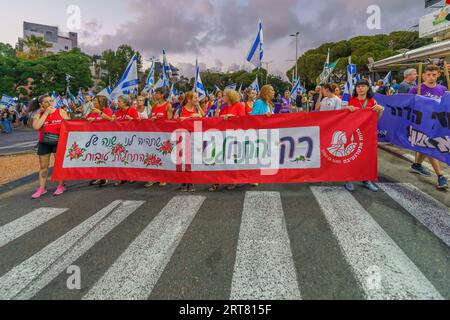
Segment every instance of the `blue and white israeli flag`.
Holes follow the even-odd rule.
[[[84,104],[85,103],[85,99],[81,89],[80,87],[77,97],[77,99],[80,104]]]
[[[258,93],[260,92],[259,81],[258,82],[258,77],[256,77],[255,81],[248,87],[253,90],[254,90]]]
[[[386,86],[390,85],[392,82],[392,72],[390,71],[384,79],[383,81],[383,85]]]
[[[256,38],[251,47],[249,52],[246,57],[246,61],[250,62],[258,68],[262,67],[263,56],[264,58],[263,39],[263,28],[261,20],[259,20],[258,34],[257,34]]]
[[[295,84],[290,94],[292,99],[295,99],[297,96],[298,92],[300,88],[300,78]]]
[[[166,79],[170,79],[172,75],[172,71],[169,63],[168,62],[165,49],[163,49],[163,72],[166,78]]]
[[[352,92],[352,86],[350,82],[352,80],[348,80],[346,84],[344,89],[342,101],[343,103],[343,105],[348,104],[350,100]]]
[[[229,90],[236,90],[237,88],[237,84],[231,84],[227,86],[224,90],[224,91]]]
[[[146,80],[145,89],[149,93],[154,86],[155,84],[155,63],[153,62],[149,72],[149,74]]]
[[[200,75],[200,71],[198,63],[198,60],[196,60],[196,73],[194,87],[194,93],[195,91],[198,95],[200,99],[206,96],[206,91],[202,82],[201,76]]]
[[[137,54],[135,54],[128,65],[122,77],[112,92],[111,97],[115,100],[121,95],[134,93],[138,91],[138,86],[139,80],[138,82],[137,59]]]
[[[107,86],[107,87],[97,94],[97,96],[105,96],[110,102],[113,101],[113,98],[111,97],[112,91],[110,87],[111,86]]]
[[[6,107],[7,108],[14,107],[18,104],[15,101],[15,99],[5,94],[4,93],[1,99],[0,104],[1,105]]]

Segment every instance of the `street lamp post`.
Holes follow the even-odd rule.
[[[264,62],[264,63],[266,66],[266,84],[268,84],[269,69],[269,65],[275,61],[270,61],[268,62]]]
[[[296,38],[296,52],[295,69],[295,78],[298,79],[298,37],[300,33],[301,32],[297,32],[294,34],[289,35]]]

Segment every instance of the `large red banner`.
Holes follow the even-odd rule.
[[[311,113],[300,113],[284,115],[242,117],[225,120],[218,118],[165,121],[124,121],[110,122],[102,121],[91,123],[83,121],[68,121],[63,124],[52,180],[80,180],[101,179],[114,180],[157,181],[171,183],[220,184],[270,183],[334,182],[377,180],[377,118],[375,112],[364,110],[353,113],[346,111]]]

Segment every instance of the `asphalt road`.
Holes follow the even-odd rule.
[[[6,155],[20,153],[24,152],[33,151],[37,144],[38,140],[38,134],[35,130],[31,129],[19,128],[21,129],[15,129],[12,134],[8,134],[0,133],[0,155]]]
[[[244,186],[233,192],[223,191],[211,194],[206,191],[207,186],[198,186],[195,194],[180,194],[175,186],[143,188],[142,183],[128,184],[121,187],[89,187],[86,182],[69,183],[69,191],[58,199],[49,195],[34,202],[30,197],[36,186],[36,182],[0,195],[0,299],[221,299],[450,299],[450,192],[437,191],[435,178],[423,178],[407,173],[410,163],[380,150],[380,192],[375,194],[360,187],[351,195],[339,184],[268,185],[255,188]],[[80,289],[67,289],[72,280],[71,265],[80,270]]]

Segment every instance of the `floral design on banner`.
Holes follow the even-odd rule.
[[[112,149],[112,153],[114,156],[119,155],[121,155],[125,153],[126,151],[126,149],[123,144],[116,144]]]
[[[170,142],[172,141],[168,140],[164,142],[163,143],[159,149],[157,150],[165,156],[172,153],[174,148],[174,145]]]
[[[159,167],[163,165],[162,163],[162,159],[153,154],[147,154],[145,159],[144,161],[144,165],[146,165],[148,167],[152,166],[155,167]]]
[[[86,153],[86,149],[82,148],[81,149],[75,141],[74,143],[68,151],[67,159],[68,157],[71,161],[75,159],[76,160],[80,159],[84,154],[85,151]]]

